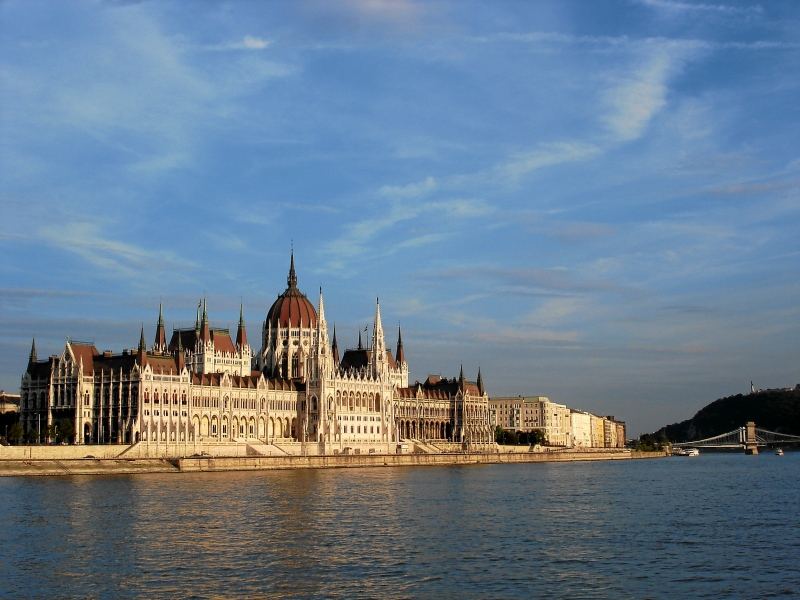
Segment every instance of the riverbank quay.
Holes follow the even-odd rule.
[[[605,451],[581,452],[572,451],[415,454],[318,455],[304,456],[196,456],[173,458],[95,458],[33,459],[0,459],[0,476],[53,476],[208,472],[382,467],[472,465],[647,459],[665,457],[664,452],[641,452],[617,449]]]

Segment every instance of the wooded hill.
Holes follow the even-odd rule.
[[[690,419],[663,427],[652,434],[645,434],[642,438],[647,437],[654,441],[682,442],[706,438],[725,433],[743,426],[748,421],[754,421],[757,427],[775,432],[796,435],[800,435],[800,385],[792,390],[765,390],[745,395],[741,394],[719,399],[705,406]]]

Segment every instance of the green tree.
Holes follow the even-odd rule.
[[[58,421],[57,425],[58,429],[57,434],[56,441],[61,442],[71,442],[74,434],[74,427],[71,419],[63,418]]]
[[[24,433],[22,425],[18,421],[9,427],[8,432],[8,437],[9,441],[15,444],[19,444],[23,437]]]

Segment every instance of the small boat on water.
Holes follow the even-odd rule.
[[[784,451],[780,448],[777,448],[775,451],[775,455],[779,456],[783,456],[784,455]]]
[[[675,448],[673,451],[673,455],[678,456],[699,456],[699,450],[696,448]]]

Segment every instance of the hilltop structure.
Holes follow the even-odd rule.
[[[271,305],[262,324],[260,349],[255,353],[250,345],[241,307],[235,338],[227,329],[211,327],[205,299],[198,305],[194,328],[174,330],[168,340],[161,306],[152,346],[147,346],[143,327],[137,349],[100,353],[93,344],[69,340],[61,354],[39,361],[34,340],[21,386],[20,419],[29,439],[44,441],[55,424],[74,431],[74,444],[105,443],[163,445],[224,442],[302,444],[304,452],[326,454],[350,451],[393,452],[400,441],[426,439],[458,444],[462,448],[493,446],[493,427],[490,422],[488,400],[480,372],[476,382],[467,381],[462,373],[452,380],[435,377],[409,385],[409,370],[400,329],[394,354],[386,345],[380,303],[376,301],[370,342],[365,346],[360,335],[357,346],[340,354],[335,328],[331,340],[321,290],[316,308],[300,290],[292,252],[286,288]]]

